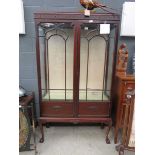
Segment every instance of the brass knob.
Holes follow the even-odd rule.
[[[130,95],[126,95],[127,99],[131,99],[133,97]]]

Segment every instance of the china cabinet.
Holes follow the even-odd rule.
[[[92,123],[104,123],[108,125],[108,128],[106,136],[106,142],[110,143],[108,137],[108,133],[112,124],[111,111],[112,104],[111,99],[112,94],[116,60],[119,25],[120,19],[119,15],[107,13],[92,13],[90,17],[86,17],[81,13],[47,13],[35,13],[34,15],[36,31],[36,52],[37,60],[38,80],[40,111],[40,116],[39,120],[42,136],[40,142],[44,142],[43,124],[50,122],[55,122]],[[110,34],[102,34],[101,29],[103,24],[110,24]]]

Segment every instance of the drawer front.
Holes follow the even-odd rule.
[[[126,97],[127,93],[132,94],[134,92],[135,88],[135,83],[132,81],[127,81],[122,84],[124,85],[122,91],[123,91],[122,94],[122,102],[126,102]]]
[[[93,103],[89,102],[91,103],[86,102],[82,102],[82,104],[80,101],[79,106],[79,116],[83,117],[84,116],[89,117],[93,116],[92,117],[96,116],[95,117],[109,116],[109,113],[110,103]]]
[[[69,116],[73,116],[73,105],[70,103],[42,103],[41,106],[41,116],[48,117],[53,117],[51,116],[55,117],[59,117],[60,115],[60,117],[64,116],[69,117]]]

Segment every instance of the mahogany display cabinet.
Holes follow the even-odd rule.
[[[112,104],[111,99],[113,87],[113,82],[114,78],[117,53],[117,47],[120,17],[116,14],[104,13],[92,13],[88,18],[82,13],[46,13],[41,13],[35,13],[34,15],[36,31],[36,50],[37,60],[38,82],[39,93],[40,111],[40,115],[39,122],[42,135],[40,142],[44,142],[43,124],[50,122],[62,122],[85,123],[104,123],[108,125],[106,136],[106,142],[110,143],[108,136],[109,131],[112,124],[111,111]],[[110,34],[102,34],[100,30],[101,26],[106,23],[106,24],[110,24]]]

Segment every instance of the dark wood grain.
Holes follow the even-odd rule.
[[[102,102],[104,103],[90,102],[80,102],[79,105],[79,116],[82,117],[87,117],[85,116],[94,117],[109,117],[110,113],[109,112],[110,101],[108,104],[108,102],[106,103]]]
[[[41,114],[42,118],[44,116],[48,117],[47,116],[55,117],[55,116],[59,117],[58,116],[60,117],[65,116],[67,117],[68,116],[73,116],[73,104],[71,103],[51,102],[53,103],[48,102],[46,103],[42,103],[40,107],[41,109]]]

